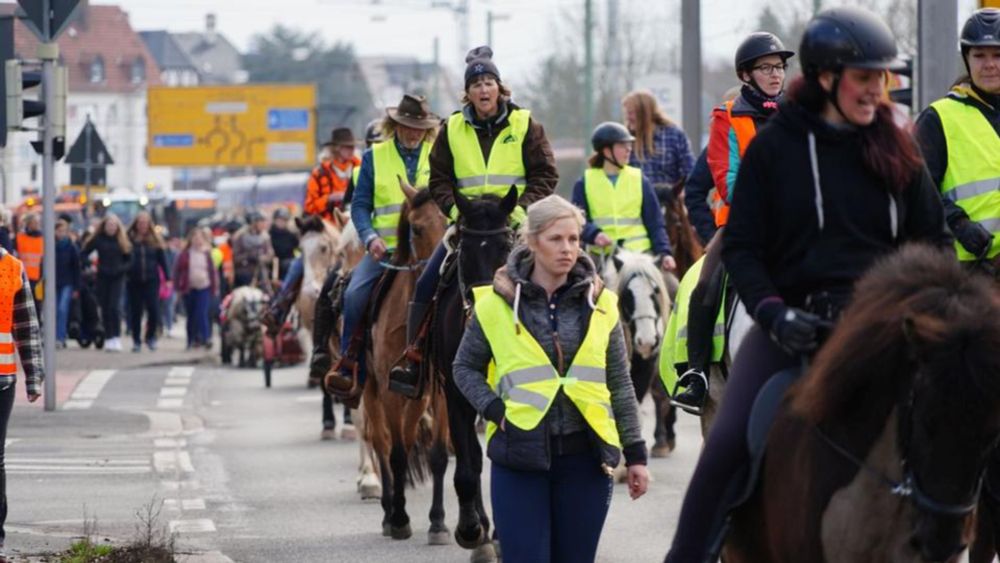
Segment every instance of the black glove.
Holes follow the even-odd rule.
[[[818,328],[824,323],[820,317],[793,307],[786,307],[775,317],[770,329],[771,338],[785,351],[791,355],[798,356],[810,353],[818,348]]]
[[[957,222],[953,229],[954,235],[959,242],[966,250],[977,258],[982,258],[987,255],[992,245],[993,235],[984,227],[979,223],[966,218]]]

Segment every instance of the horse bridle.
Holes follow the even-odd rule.
[[[461,254],[461,237],[466,236],[483,239],[500,235],[506,235],[506,239],[508,246],[512,246],[511,234],[513,233],[513,229],[508,225],[492,229],[476,229],[464,226],[460,220],[456,225],[459,238],[459,242],[456,248],[456,253]],[[459,262],[457,273],[460,294],[462,297],[467,312],[471,307],[471,300],[469,297],[467,284],[462,274],[461,262]]]
[[[639,277],[645,278],[649,281],[656,291],[660,289],[656,281],[644,272],[640,271],[636,271],[620,283],[620,288],[626,288],[631,281]],[[660,321],[662,317],[650,314],[643,314],[639,315],[633,315],[629,320],[630,323],[640,320],[650,320],[654,322]],[[661,316],[663,313],[661,310]]]
[[[817,435],[833,450],[858,468],[867,472],[888,487],[891,495],[911,500],[917,508],[934,515],[957,518],[963,518],[975,510],[981,493],[986,472],[986,463],[982,468],[971,497],[963,503],[952,504],[940,502],[932,498],[919,487],[915,473],[908,463],[908,455],[910,444],[910,434],[911,416],[915,399],[915,394],[912,386],[898,421],[898,433],[902,437],[901,450],[901,464],[903,471],[903,477],[900,481],[890,478],[883,472],[871,466],[838,444],[817,425],[812,427]]]

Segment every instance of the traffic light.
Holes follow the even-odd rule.
[[[43,102],[36,100],[23,100],[24,90],[38,86],[41,82],[41,72],[25,72],[22,67],[22,63],[15,58],[13,38],[14,32],[14,19],[10,17],[2,17],[0,21],[0,60],[4,65],[3,73],[0,77],[0,89],[4,94],[4,104],[0,108],[0,147],[6,146],[6,135],[8,130],[15,130],[21,127],[24,119],[36,116],[45,112],[45,106]]]

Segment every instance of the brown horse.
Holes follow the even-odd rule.
[[[909,246],[879,263],[856,285],[853,300],[806,375],[789,390],[767,439],[767,449],[758,489],[748,502],[734,512],[725,552],[727,561],[828,561],[955,561],[972,537],[974,510],[987,460],[1000,434],[1000,297],[987,279],[965,272],[951,255],[921,246]]]
[[[428,260],[446,230],[446,219],[426,190],[415,190],[401,181],[406,200],[398,228],[398,246],[390,268],[396,270],[371,326],[371,344],[367,358],[368,376],[362,398],[365,411],[364,438],[375,450],[380,461],[382,482],[383,534],[396,539],[408,539],[412,534],[409,517],[406,512],[405,485],[409,482],[422,481],[427,463],[433,476],[433,494],[428,541],[432,546],[450,543],[450,533],[444,522],[443,482],[448,460],[448,427],[447,410],[442,389],[432,381],[419,399],[411,400],[388,390],[388,374],[401,360],[407,346],[406,329],[407,304],[411,299],[422,263]]]

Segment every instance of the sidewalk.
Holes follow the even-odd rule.
[[[144,346],[139,353],[131,352],[131,337],[122,336],[123,352],[111,353],[91,347],[87,349],[81,349],[75,341],[69,341],[69,348],[56,351],[57,368],[60,373],[64,370],[125,369],[153,366],[192,365],[210,365],[219,361],[219,346],[217,336],[213,340],[213,349],[185,350],[186,341],[183,326],[175,325],[171,334],[160,339],[156,351],[151,351]]]

